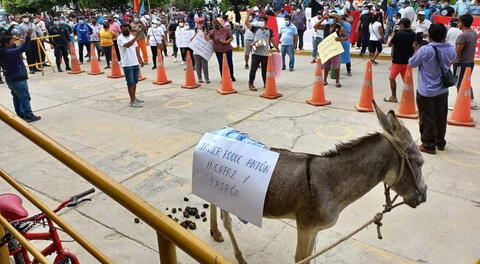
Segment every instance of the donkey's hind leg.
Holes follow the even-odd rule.
[[[312,254],[313,249],[315,245],[315,241],[317,234],[317,232],[313,232],[307,229],[303,229],[299,227],[297,229],[297,245],[295,258],[295,262],[298,262],[308,257]],[[307,262],[307,264],[309,263],[311,262]]]
[[[221,232],[219,231],[217,221],[217,208],[215,205],[211,204],[210,209],[210,233],[214,240],[218,242],[223,242],[224,240]]]
[[[228,212],[223,210],[221,210],[221,217],[223,221],[224,226],[227,231],[233,246],[234,252],[235,257],[239,264],[247,264],[247,263],[243,257],[237,242],[234,235],[232,225],[232,220]]]

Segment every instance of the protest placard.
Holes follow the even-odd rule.
[[[320,58],[322,63],[325,63],[329,59],[344,52],[344,50],[342,46],[340,41],[335,40],[338,36],[336,32],[334,32],[327,37],[323,40],[322,40],[318,46],[318,58]]]
[[[237,140],[214,134],[206,133],[202,138],[196,147],[193,158],[192,183],[192,192],[196,195],[241,218],[260,227],[262,223],[264,201],[271,177],[279,156],[278,153],[256,146],[251,145]]]
[[[201,56],[207,60],[207,61],[210,59],[214,52],[213,47],[213,42],[212,40],[208,41],[205,40],[203,32],[198,31],[190,43],[189,47],[197,54]]]
[[[186,30],[184,31],[175,31],[175,38],[177,47],[182,48],[188,48],[191,41],[192,36],[193,37],[195,33],[194,30]]]

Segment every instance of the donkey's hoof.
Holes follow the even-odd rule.
[[[210,230],[210,235],[213,237],[214,241],[219,242],[223,242],[224,240],[222,235],[221,232],[217,231],[218,232],[214,232],[213,230]]]
[[[247,262],[243,257],[241,254],[240,256],[236,256],[237,262],[240,264],[247,264]]]

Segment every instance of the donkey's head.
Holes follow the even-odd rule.
[[[423,158],[409,131],[396,117],[394,111],[390,110],[387,115],[373,102],[377,115],[378,119],[386,134],[392,146],[392,151],[396,152],[400,155],[399,164],[399,169],[404,163],[404,168],[396,170],[393,175],[388,175],[384,180],[384,182],[403,198],[406,204],[413,208],[426,201],[426,193],[427,187],[424,181],[422,173],[422,166],[424,162]]]

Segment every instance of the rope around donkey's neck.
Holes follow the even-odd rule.
[[[373,223],[377,224],[377,234],[379,239],[382,239],[382,236],[380,232],[380,228],[382,225],[381,221],[383,217],[384,212],[378,213],[370,220],[357,229],[343,237],[327,247],[296,263],[297,264],[303,264],[321,255],[335,247],[353,236],[367,227]]]

